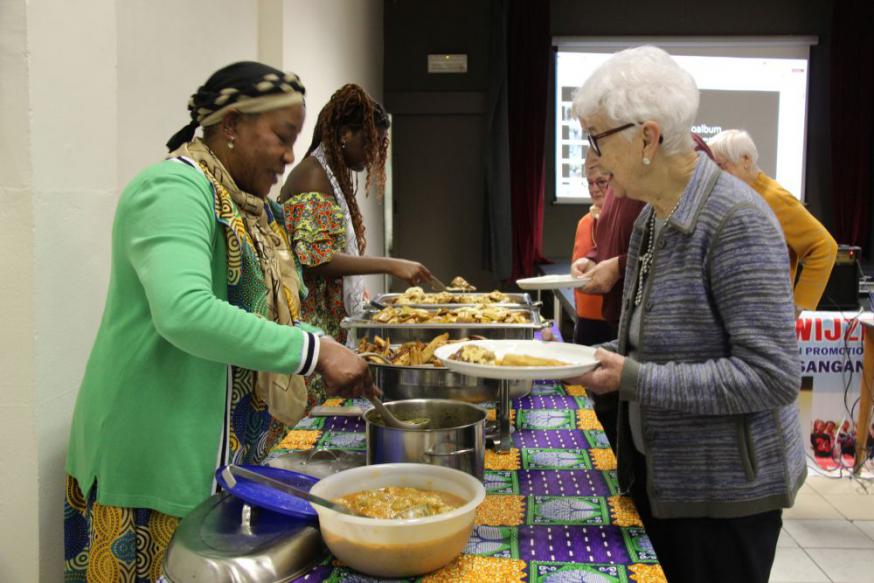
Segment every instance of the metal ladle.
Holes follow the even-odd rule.
[[[401,420],[396,417],[389,411],[378,397],[372,396],[367,396],[368,400],[373,404],[388,427],[403,429],[425,429],[430,422],[430,418],[418,418],[408,421]]]

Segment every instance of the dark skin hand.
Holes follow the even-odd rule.
[[[361,358],[345,347],[328,336],[319,337],[320,347],[316,370],[324,379],[328,394],[349,398],[364,396],[379,396],[383,393],[373,382],[368,364]]]
[[[347,275],[359,275],[379,273],[387,273],[412,285],[418,285],[430,281],[432,276],[429,270],[420,263],[403,259],[386,257],[352,256],[342,253],[336,253],[330,261],[311,268],[305,267],[309,272],[327,278],[341,277]],[[292,194],[306,192],[334,193],[325,171],[314,157],[307,157],[291,171],[282,189],[279,200],[284,203]]]

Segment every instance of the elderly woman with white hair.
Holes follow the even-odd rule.
[[[836,259],[837,243],[828,231],[805,207],[802,203],[775,180],[762,172],[758,166],[758,150],[751,136],[744,130],[730,129],[717,134],[708,143],[720,168],[747,183],[763,198],[778,219],[788,246],[790,262],[789,278],[794,284],[794,299],[797,313],[803,310],[815,310],[825,290]],[[796,281],[797,266],[800,262],[802,270]]]
[[[618,338],[595,352],[601,366],[576,380],[596,395],[619,391],[618,456],[620,487],[633,497],[669,582],[767,582],[781,526],[782,508],[791,506],[807,472],[796,405],[800,376],[787,257],[779,225],[763,200],[745,185],[722,172],[706,155],[694,153],[690,130],[698,110],[699,94],[693,79],[667,53],[653,46],[617,52],[588,79],[575,96],[574,112],[605,170],[612,173],[615,190],[647,203],[637,219],[630,241]]]

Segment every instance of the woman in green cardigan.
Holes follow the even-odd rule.
[[[293,146],[305,119],[304,88],[297,77],[259,63],[245,62],[228,66],[214,73],[188,102],[192,121],[169,140],[169,158],[144,170],[126,187],[119,201],[112,233],[112,266],[106,306],[77,400],[69,444],[65,514],[65,581],[154,581],[159,577],[162,557],[179,519],[214,492],[213,470],[223,463],[260,463],[293,422],[305,413],[307,394],[300,376],[320,372],[335,395],[378,394],[364,362],[335,341],[298,322],[302,289],[280,207],[266,197],[293,158]],[[203,126],[203,139],[193,137],[197,126]]]

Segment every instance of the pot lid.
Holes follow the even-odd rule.
[[[364,452],[359,452],[319,449],[310,449],[312,450],[293,451],[274,458],[268,462],[269,466],[308,475],[320,479],[350,468],[366,465],[366,456]]]
[[[218,483],[222,488],[238,498],[251,505],[310,522],[316,522],[317,514],[308,501],[296,496],[244,478],[238,478],[233,486],[229,486],[225,480],[222,467],[217,470],[215,476]],[[252,472],[286,483],[299,489],[308,491],[318,480],[309,475],[277,468],[257,465],[245,465],[240,466]]]
[[[216,583],[275,583],[288,581],[305,573],[323,559],[327,553],[318,530],[311,523],[259,508],[250,507],[237,498],[224,491],[206,500],[181,521],[169,544],[164,561],[165,576],[173,583],[183,583],[209,581]]]

